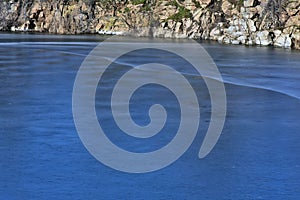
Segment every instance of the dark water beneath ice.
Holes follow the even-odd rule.
[[[213,43],[202,43],[217,65],[225,81],[228,109],[225,126],[219,141],[211,153],[201,161],[197,156],[204,134],[208,126],[210,108],[209,97],[206,90],[199,92],[201,112],[201,119],[198,134],[189,150],[178,160],[167,168],[147,174],[129,174],[117,171],[105,166],[92,157],[81,143],[74,125],[72,113],[72,91],[76,73],[85,57],[104,38],[99,36],[59,36],[16,34],[0,34],[0,192],[0,199],[219,199],[300,199],[300,52],[282,49],[235,46],[224,46]],[[135,141],[131,144],[128,138],[118,138],[111,134],[110,139],[124,148],[139,151],[153,150],[159,148],[173,136],[168,135],[162,139],[156,138],[147,142]],[[143,124],[149,123],[142,113],[146,112],[147,108],[138,105],[131,109],[138,123]],[[171,96],[169,104],[170,113],[178,102],[164,88],[158,88],[161,99]],[[102,104],[96,106],[102,117],[97,117],[104,122],[110,115]],[[139,103],[138,94],[149,95],[152,86],[140,90],[133,98],[133,104]],[[175,125],[179,113],[175,112],[168,120]],[[136,59],[146,59],[143,55],[141,58],[127,58],[126,63],[136,62]],[[108,130],[115,126],[108,121],[104,125]],[[151,104],[156,100],[149,97],[145,104]]]

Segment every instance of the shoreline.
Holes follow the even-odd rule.
[[[60,36],[69,36],[74,37],[79,36],[96,36],[103,37],[105,38],[114,36],[123,37],[144,38],[166,39],[169,40],[193,40],[197,41],[201,43],[213,43],[226,46],[242,46],[251,48],[252,47],[257,48],[255,47],[262,48],[272,48],[276,49],[289,50],[295,52],[300,52],[300,49],[292,48],[286,48],[273,45],[258,45],[254,44],[252,45],[240,44],[224,43],[220,43],[220,42],[216,40],[197,38],[199,39],[193,38],[187,38],[165,37],[161,37],[141,36],[137,36],[133,34],[127,33],[115,35],[111,34],[88,33],[76,34],[68,34],[70,33],[63,34],[51,33],[47,32],[43,32],[32,30],[28,30],[30,31],[0,31],[0,35],[3,34],[18,34],[23,35],[21,34],[28,35],[39,35]]]

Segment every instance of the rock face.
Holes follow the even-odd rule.
[[[128,34],[139,36],[206,39],[215,40],[223,43],[253,45],[271,45],[288,48],[295,48],[300,49],[300,4],[299,0],[125,0],[16,0],[6,1],[0,1],[0,30],[19,31],[30,31],[45,32],[59,34],[71,34],[94,33],[100,31],[121,31]]]

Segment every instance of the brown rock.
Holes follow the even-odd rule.
[[[292,46],[296,49],[300,49],[300,30],[299,29],[294,33],[292,35]]]
[[[300,12],[299,12],[295,15],[290,17],[285,24],[285,27],[296,26],[296,27],[300,25]]]
[[[226,15],[232,15],[232,10],[234,7],[234,5],[228,1],[227,2],[226,0],[222,2],[221,8],[222,10],[225,14]]]

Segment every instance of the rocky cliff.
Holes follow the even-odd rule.
[[[0,2],[0,30],[19,31],[29,31],[46,32],[58,34],[71,34],[96,33],[100,30],[107,31],[121,31],[126,34],[141,36],[182,38],[194,38],[216,40],[222,43],[253,45],[272,45],[289,48],[295,48],[300,49],[300,0],[13,0],[7,1]]]

